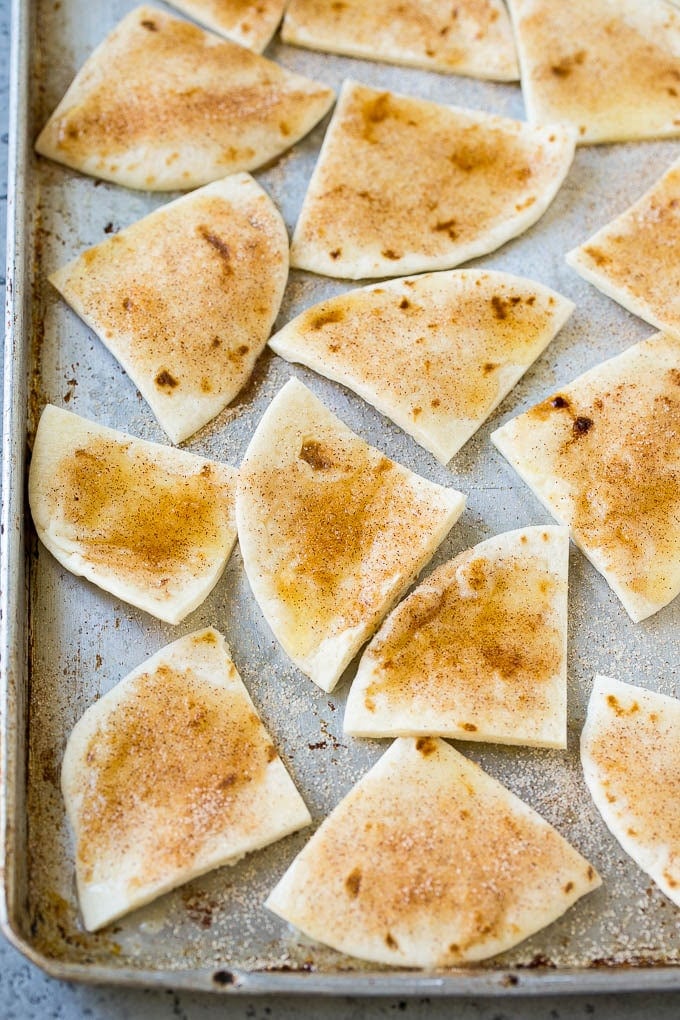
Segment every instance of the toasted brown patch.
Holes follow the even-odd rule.
[[[345,880],[345,887],[350,897],[354,899],[358,897],[360,890],[362,879],[362,874],[360,868],[355,868],[347,877]]]
[[[437,745],[435,740],[429,737],[421,737],[416,740],[416,748],[425,758],[436,752],[437,748]]]
[[[163,369],[156,375],[155,380],[157,386],[165,388],[174,389],[179,385],[178,380],[174,378],[170,372],[165,369]]]

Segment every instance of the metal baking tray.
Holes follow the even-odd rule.
[[[263,898],[310,835],[309,829],[190,884],[95,935],[84,932],[77,909],[72,846],[59,790],[60,765],[67,734],[86,708],[134,667],[170,640],[210,623],[226,634],[237,665],[317,824],[387,747],[385,741],[347,739],[341,731],[347,681],[328,697],[293,667],[274,641],[250,593],[237,549],[209,600],[177,628],[164,625],[64,571],[37,542],[25,505],[25,468],[38,414],[47,401],[150,440],[167,441],[127,375],[48,285],[46,274],[110,232],[134,221],[172,196],[141,194],[86,178],[33,155],[32,141],[87,55],[134,2],[14,0],[10,170],[8,300],[5,373],[2,546],[2,839],[4,878],[0,920],[6,936],[38,965],[59,978],[224,991],[348,994],[486,995],[680,988],[680,914],[609,836],[585,789],[578,759],[578,739],[594,672],[604,672],[672,695],[678,693],[680,599],[644,623],[633,626],[603,580],[575,549],[571,557],[569,652],[569,745],[566,753],[459,742],[458,747],[531,804],[592,861],[604,878],[603,887],[574,906],[565,917],[511,951],[481,965],[437,973],[398,971],[364,964],[302,939],[262,907]],[[636,199],[678,155],[678,144],[650,142],[579,149],[567,181],[544,217],[526,234],[476,263],[533,277],[572,297],[578,308],[562,332],[492,417],[446,469],[351,392],[264,352],[251,382],[228,411],[187,444],[191,450],[238,465],[263,409],[290,374],[298,375],[347,423],[384,453],[426,476],[468,493],[468,508],[436,555],[434,565],[499,531],[549,521],[541,506],[489,444],[490,429],[582,371],[654,331],[579,279],[564,263],[564,253]],[[348,75],[373,86],[522,118],[520,88],[306,52],[274,42],[267,53],[287,66],[338,87]],[[255,175],[277,202],[292,230],[324,134],[325,122],[275,164]],[[293,271],[279,321],[351,285]]]

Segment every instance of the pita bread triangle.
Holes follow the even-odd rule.
[[[396,966],[431,968],[454,966],[499,954],[554,921],[578,899],[601,883],[593,868],[537,813],[444,741],[433,737],[399,738],[339,804],[307,844],[269,896],[265,906],[309,936],[351,956]]]
[[[600,230],[581,246],[568,253],[567,261],[582,277],[629,310],[665,332],[680,335],[680,178],[680,159],[635,204]]]
[[[570,315],[574,306],[565,298],[533,281],[494,271],[461,270],[400,279],[352,291],[317,304],[287,324],[269,341],[273,351],[290,361],[299,362],[347,386],[388,416],[444,464],[460,449],[544,349]]]
[[[579,144],[680,136],[680,13],[664,0],[591,0],[570,4],[559,0],[508,0],[518,47],[523,95],[530,124],[565,123],[577,129]]]
[[[526,230],[544,213],[567,175],[574,153],[573,129],[563,127],[533,128],[522,122],[369,88],[353,82],[346,82],[322,147],[293,236],[291,265],[329,276],[354,279],[393,276],[450,268],[489,252]]]
[[[659,333],[595,367],[492,434],[491,439],[557,521],[569,527],[572,538],[610,585],[635,623],[664,608],[680,591],[680,492],[677,481],[680,471],[680,339]]]
[[[375,632],[381,620],[429,560],[464,508],[465,498],[460,493],[428,481],[392,461],[351,432],[300,382],[291,379],[274,399],[256,429],[239,471],[236,512],[240,547],[248,580],[268,624],[292,661],[322,689],[330,692],[362,644]]]
[[[264,50],[274,34],[283,15],[287,0],[259,0],[256,4],[245,0],[169,0],[170,5],[185,13],[209,29],[259,53]]]
[[[363,0],[345,0],[341,3],[332,3],[327,0],[292,0],[287,8],[281,35],[284,42],[345,55],[500,81],[517,81],[519,74],[512,30],[506,7],[498,0],[461,0],[453,6],[448,0],[436,0],[425,5],[414,1],[395,4],[392,0],[374,0],[369,5]]]
[[[288,237],[282,218],[270,199],[248,174],[239,174],[207,186],[165,206],[83,254],[50,277],[51,282],[117,358],[150,405],[163,429],[175,444],[189,437],[229,404],[245,384],[268,337],[280,305],[288,274]]]
[[[586,722],[581,739],[581,757],[586,782],[596,806],[607,826],[622,847],[676,905],[680,906],[680,803],[677,796],[680,783],[680,702],[676,699],[607,677],[597,676],[589,704]]]
[[[35,438],[29,473],[29,502],[38,537],[63,567],[93,582],[105,591],[169,623],[176,624],[203,602],[222,574],[236,539],[234,512],[235,468],[172,448],[151,443],[97,424],[50,405],[43,410]]]
[[[363,654],[348,699],[344,723],[345,733],[366,737],[437,735],[455,738],[544,747],[566,747],[566,688],[568,533],[565,527],[533,527],[502,534],[483,542],[438,568],[393,610]]]
[[[153,191],[189,190],[235,172],[254,169],[275,158],[311,130],[330,108],[334,97],[330,88],[295,74],[237,44],[218,37],[149,5],[131,11],[89,57],[36,141],[37,152],[81,172],[129,187]]]
[[[145,662],[87,710],[70,735],[63,760],[62,785],[68,815],[76,837],[76,869],[79,899],[86,929],[95,930],[209,870],[236,862],[245,854],[269,844],[309,824],[311,818],[266,731],[230,657],[224,638],[211,627],[176,640]]]

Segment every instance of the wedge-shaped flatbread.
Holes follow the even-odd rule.
[[[288,360],[298,362],[350,387],[403,428],[443,463],[447,463],[493,410],[560,329],[574,308],[571,302],[545,287],[529,280],[499,272],[460,270],[397,280],[349,292],[313,306],[284,327],[269,342],[274,351]]]
[[[677,161],[652,188],[631,207],[600,230],[581,246],[568,253],[567,261],[582,277],[630,311],[666,332],[680,335],[680,161]]]
[[[343,729],[350,735],[372,737],[418,735],[436,735],[482,741],[557,748],[566,747],[566,706],[567,592],[569,537],[566,527],[532,527],[499,535],[480,544],[438,568],[394,609],[364,652],[348,699]]]
[[[496,249],[534,224],[550,204],[568,172],[574,153],[573,130],[564,127],[534,128],[518,121],[371,89],[349,81],[343,88],[303,204],[291,247],[291,265],[321,274],[350,279],[397,275],[449,268]]]
[[[509,0],[517,41],[524,99],[529,121],[534,124],[565,123],[577,129],[579,143],[611,142],[680,135],[680,13],[663,0]]]
[[[236,509],[240,546],[250,586],[270,627],[288,655],[322,689],[330,692],[359,648],[375,632],[381,620],[427,562],[464,509],[464,495],[428,481],[392,461],[368,445],[325,408],[311,392],[297,380],[290,380],[273,400],[252,438],[239,472]]]
[[[285,42],[339,54],[500,81],[516,81],[519,76],[513,33],[507,11],[501,0],[459,0],[454,4],[446,0],[435,0],[429,3],[398,0],[343,0],[342,4],[330,0],[290,0],[281,34]]]
[[[160,209],[83,254],[49,279],[123,365],[172,441],[181,442],[216,416],[238,393],[248,379],[276,318],[288,276],[288,237],[282,217],[265,192],[245,173],[207,186]]]
[[[680,711],[680,702],[676,699],[607,677],[597,676],[589,704],[586,722],[581,739],[581,757],[586,782],[595,803],[607,826],[626,852],[659,886],[672,901],[680,906]]]
[[[71,734],[63,760],[62,787],[70,821],[75,833],[77,886],[85,928],[95,930],[209,870],[238,861],[245,854],[269,844],[309,824],[311,818],[266,731],[232,661],[224,638],[211,627],[177,640],[143,663],[84,713]]]
[[[679,338],[658,334],[594,368],[492,434],[491,439],[558,522],[569,526],[572,538],[601,573],[636,623],[661,609],[680,592],[680,344]]]
[[[282,17],[286,4],[285,0],[218,0],[169,0],[170,5],[187,14],[209,29],[259,53],[264,50],[274,34]]]
[[[218,37],[153,7],[142,6],[129,13],[87,60],[35,143],[39,153],[82,172],[129,187],[154,191],[191,189],[235,172],[259,167],[293,145],[323,117],[334,99],[331,89],[291,72],[237,44]]]
[[[387,964],[428,968],[453,966],[486,958],[508,949],[556,919],[578,899],[601,883],[589,863],[532,809],[444,741],[431,737],[397,739],[386,753],[338,805],[300,853],[267,900],[266,906],[309,936],[352,956]]]
[[[125,601],[169,623],[176,624],[203,602],[222,574],[236,539],[234,510],[235,468],[106,428],[48,404],[41,417],[34,444],[29,475],[29,502],[38,537],[63,566]]]

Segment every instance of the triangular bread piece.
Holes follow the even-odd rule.
[[[170,5],[190,16],[207,28],[240,44],[258,53],[263,51],[273,36],[281,20],[286,4],[286,0],[258,0],[251,2],[240,0],[168,0]]]
[[[218,37],[153,7],[142,5],[127,15],[86,61],[35,143],[39,153],[82,172],[129,187],[153,191],[192,189],[235,172],[254,169],[274,158],[311,130],[330,108],[334,97],[331,89],[291,72],[237,44]]]
[[[62,785],[68,815],[76,837],[76,869],[79,900],[86,929],[95,930],[209,870],[236,862],[245,854],[269,844],[309,824],[311,818],[266,731],[232,661],[224,638],[211,627],[179,639],[143,663],[87,710],[70,735],[63,760]]]
[[[426,4],[412,0],[395,4],[393,0],[343,0],[342,4],[327,0],[292,0],[287,8],[282,31],[282,41],[317,50],[499,81],[517,81],[519,74],[513,32],[505,5],[499,0],[459,0],[454,5],[448,0],[435,0]]]
[[[593,868],[557,831],[521,800],[445,742],[434,737],[399,738],[326,819],[269,896],[265,906],[312,937],[350,955],[385,964],[428,968],[454,966],[499,954],[554,921],[578,899],[601,884]]]
[[[494,250],[532,225],[545,211],[564,180],[574,156],[573,130],[563,127],[533,128],[523,122],[385,92],[347,81],[344,86],[309,186],[291,244],[291,265],[329,276],[353,279],[392,276],[449,268]]]
[[[29,475],[29,500],[37,535],[62,566],[125,601],[169,623],[176,624],[204,601],[222,574],[236,539],[234,512],[235,470],[227,465],[132,437],[49,405],[43,411],[34,442]]]
[[[584,0],[566,3],[561,0],[508,0],[518,47],[523,95],[530,124],[566,123],[575,127],[580,144],[680,136],[680,13],[664,0]]]
[[[632,619],[637,622],[660,610],[680,593],[680,339],[659,333],[594,368],[493,433],[491,439],[556,520],[570,528],[571,537],[602,574]]]
[[[396,280],[351,291],[313,306],[285,326],[269,342],[274,351],[289,361],[299,362],[349,387],[398,424],[445,465],[491,413],[563,325],[573,309],[571,302],[536,282],[495,271],[459,270]]]
[[[587,717],[581,740],[581,758],[586,782],[596,806],[609,829],[625,851],[659,886],[674,903],[680,906],[680,717],[680,700],[606,677],[597,675],[589,704]]]
[[[236,510],[240,547],[251,588],[270,627],[292,661],[324,690],[331,692],[348,663],[427,562],[464,509],[464,495],[428,481],[392,461],[368,445],[341,422],[300,382],[291,379],[274,399],[256,429],[239,471]]]
[[[636,203],[600,230],[581,246],[568,253],[567,262],[583,277],[608,296],[661,330],[680,336],[680,159]]]
[[[283,220],[269,197],[248,174],[239,174],[207,186],[165,206],[83,254],[50,277],[51,282],[117,358],[150,405],[159,422],[172,441],[180,443],[212,419],[238,394],[250,375],[278,313],[288,274],[288,238]]]
[[[554,748],[566,748],[566,707],[567,593],[569,538],[566,527],[530,527],[502,534],[483,542],[438,568],[393,610],[363,654],[347,703],[343,729],[350,735],[367,737],[437,735],[462,739]]]

